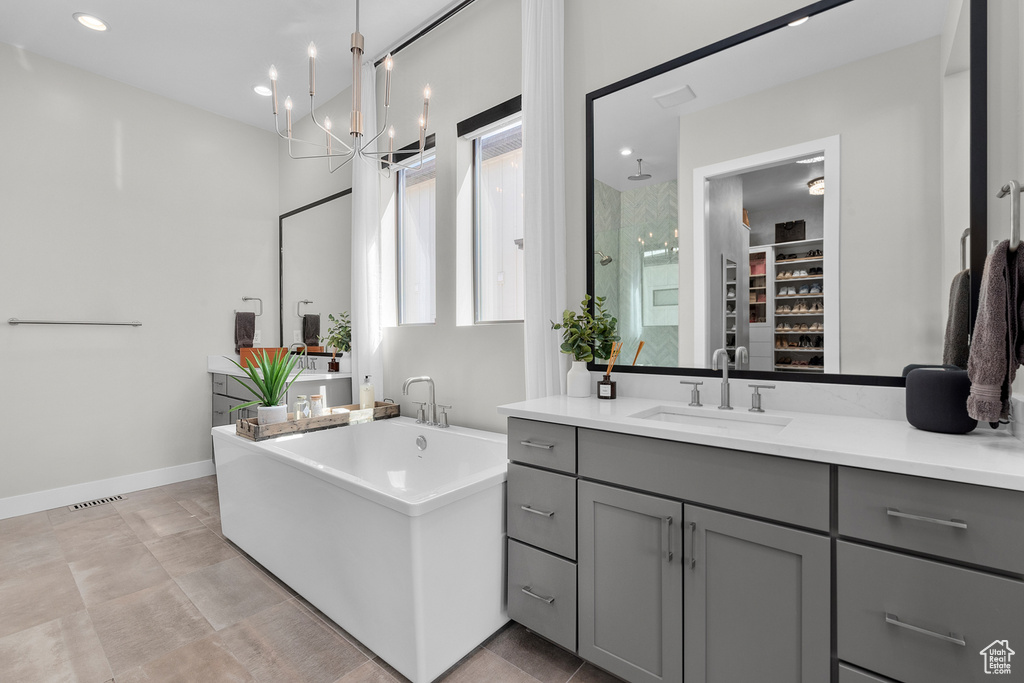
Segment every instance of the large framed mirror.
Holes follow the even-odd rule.
[[[279,239],[280,253],[279,268],[280,346],[285,347],[302,342],[304,314],[320,315],[320,336],[325,336],[330,325],[328,315],[351,311],[351,187],[279,216]]]
[[[588,293],[605,298],[628,350],[645,342],[633,372],[709,375],[715,351],[725,348],[739,377],[900,386],[905,365],[942,362],[950,282],[967,265],[979,276],[972,278],[974,311],[986,249],[985,0],[824,0],[593,92],[587,95]]]

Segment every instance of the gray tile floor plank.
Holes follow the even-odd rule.
[[[285,592],[267,580],[242,557],[236,557],[208,566],[176,579],[177,583],[194,604],[216,630],[225,628],[291,598]]]
[[[62,683],[70,681],[107,681],[112,677],[112,672],[87,612],[85,610],[23,630],[0,639],[0,677],[6,681],[30,681],[35,682],[52,681]]]

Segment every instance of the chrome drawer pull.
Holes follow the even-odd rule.
[[[554,448],[555,444],[534,442],[529,440],[522,440],[520,445],[534,448],[543,449],[549,450]]]
[[[890,613],[885,613],[885,619],[886,623],[893,625],[948,642],[961,646],[966,646],[966,641],[952,632],[948,636],[935,632],[900,621],[898,616]]]
[[[555,599],[554,596],[545,597],[535,593],[531,590],[529,586],[525,586],[520,590],[524,593],[529,596],[542,601],[548,604],[553,603]]]
[[[530,513],[546,517],[552,517],[555,513],[552,511],[544,511],[536,509],[526,505],[521,505],[522,510]]]
[[[894,508],[886,508],[887,515],[895,517],[937,524],[962,529],[967,529],[967,524],[965,521],[956,519],[946,520],[917,515],[902,512],[898,509]]]

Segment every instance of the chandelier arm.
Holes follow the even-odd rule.
[[[340,144],[347,152],[353,150],[354,148],[336,136],[322,124],[315,119],[314,112],[314,95],[310,95],[310,101],[311,99],[309,116],[316,126],[329,135],[334,140]]]

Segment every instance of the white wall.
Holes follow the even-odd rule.
[[[422,87],[429,82],[433,94],[430,104],[428,127],[436,136],[436,251],[437,255],[436,322],[432,325],[388,327],[384,335],[384,383],[375,382],[378,394],[401,402],[403,415],[415,415],[413,400],[425,400],[425,389],[414,385],[408,397],[401,396],[402,381],[409,376],[430,375],[436,382],[436,401],[455,405],[450,417],[453,424],[504,432],[506,420],[497,414],[496,406],[525,398],[522,323],[461,326],[456,324],[456,300],[472,283],[456,281],[458,257],[456,228],[460,217],[457,195],[469,188],[466,161],[466,142],[456,138],[456,123],[521,94],[521,30],[520,3],[508,0],[478,0],[439,27],[396,55],[392,84],[392,116],[397,129],[396,147],[415,141],[415,122],[422,109]]]
[[[206,356],[233,351],[233,310],[244,307],[241,296],[260,296],[267,305],[258,326],[266,333],[277,328],[276,297],[277,150],[270,134],[29,53],[0,43],[0,77],[5,105],[0,110],[0,203],[4,213],[0,228],[0,309],[3,317],[93,320],[141,320],[143,327],[0,326],[3,433],[0,498],[206,460],[210,458],[211,392]]]

